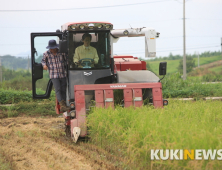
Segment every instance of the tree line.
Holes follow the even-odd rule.
[[[29,70],[27,69],[31,70],[31,58],[29,57],[30,58],[26,57],[28,58],[19,57],[8,55],[3,55],[5,56],[0,56],[2,66],[5,66],[3,67],[8,69],[15,70],[22,69]],[[42,55],[41,55],[37,57],[35,61],[40,63],[42,58]]]

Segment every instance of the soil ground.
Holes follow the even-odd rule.
[[[96,146],[84,141],[77,142],[77,144],[73,143],[71,139],[65,136],[64,129],[64,118],[47,117],[49,118],[37,118],[27,117],[23,117],[9,118],[0,119],[0,148],[3,152],[8,161],[13,165],[11,169],[28,170],[40,170],[38,169],[45,170],[51,169],[56,170],[58,169],[63,170],[80,170],[103,169],[120,169],[114,165],[118,162],[118,158],[114,157],[110,154]]]

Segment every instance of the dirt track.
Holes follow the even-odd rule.
[[[218,60],[220,61],[210,62],[212,63],[202,65],[198,67],[193,68],[195,69],[202,68],[210,68],[214,67],[219,66],[222,64],[222,60]]]
[[[113,159],[109,154],[102,150],[88,143],[84,142],[80,142],[75,144],[68,138],[63,134],[63,126],[64,118],[40,118],[20,117],[15,118],[10,118],[0,119],[0,149],[4,151],[5,155],[13,162],[14,169],[25,170],[40,170],[38,169],[45,170],[51,169],[56,170],[58,169],[63,170],[74,170],[107,169],[118,169],[110,162],[113,162],[109,160]]]

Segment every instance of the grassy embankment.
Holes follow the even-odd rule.
[[[167,63],[167,73],[174,73],[178,71],[179,61],[181,60],[164,60],[160,62],[166,61]],[[216,61],[221,60],[221,56],[217,55],[219,56],[207,57],[201,57],[199,60],[200,63],[198,64],[202,65],[210,63]],[[160,61],[147,61],[149,64],[152,70],[157,74],[159,73],[159,65]],[[198,63],[197,58],[194,58],[195,62],[195,66],[197,67]],[[218,69],[219,70],[214,70],[217,71],[222,71]]]
[[[214,71],[214,72],[218,73],[222,71],[222,67],[220,66],[215,66],[217,67],[209,68],[210,71]]]
[[[153,109],[152,107],[132,108],[128,109],[124,108],[108,109],[96,109],[93,113],[88,116],[88,125],[90,128],[90,134],[91,142],[107,150],[115,155],[122,157],[123,162],[122,166],[131,169],[218,169],[222,166],[222,162],[217,160],[203,160],[199,161],[193,160],[183,160],[151,161],[150,156],[150,149],[222,149],[222,144],[221,142],[222,138],[221,134],[222,128],[222,116],[221,112],[222,108],[221,101],[207,101],[187,102],[170,100],[170,104],[163,109]]]

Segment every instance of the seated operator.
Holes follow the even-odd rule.
[[[97,64],[99,59],[97,52],[97,51],[94,47],[90,46],[90,43],[92,38],[91,34],[87,33],[85,33],[84,35],[83,33],[82,40],[84,44],[83,45],[76,48],[73,60],[74,64],[75,63],[81,64],[79,62],[79,60],[86,58],[89,58],[94,59],[93,63],[91,64]]]

